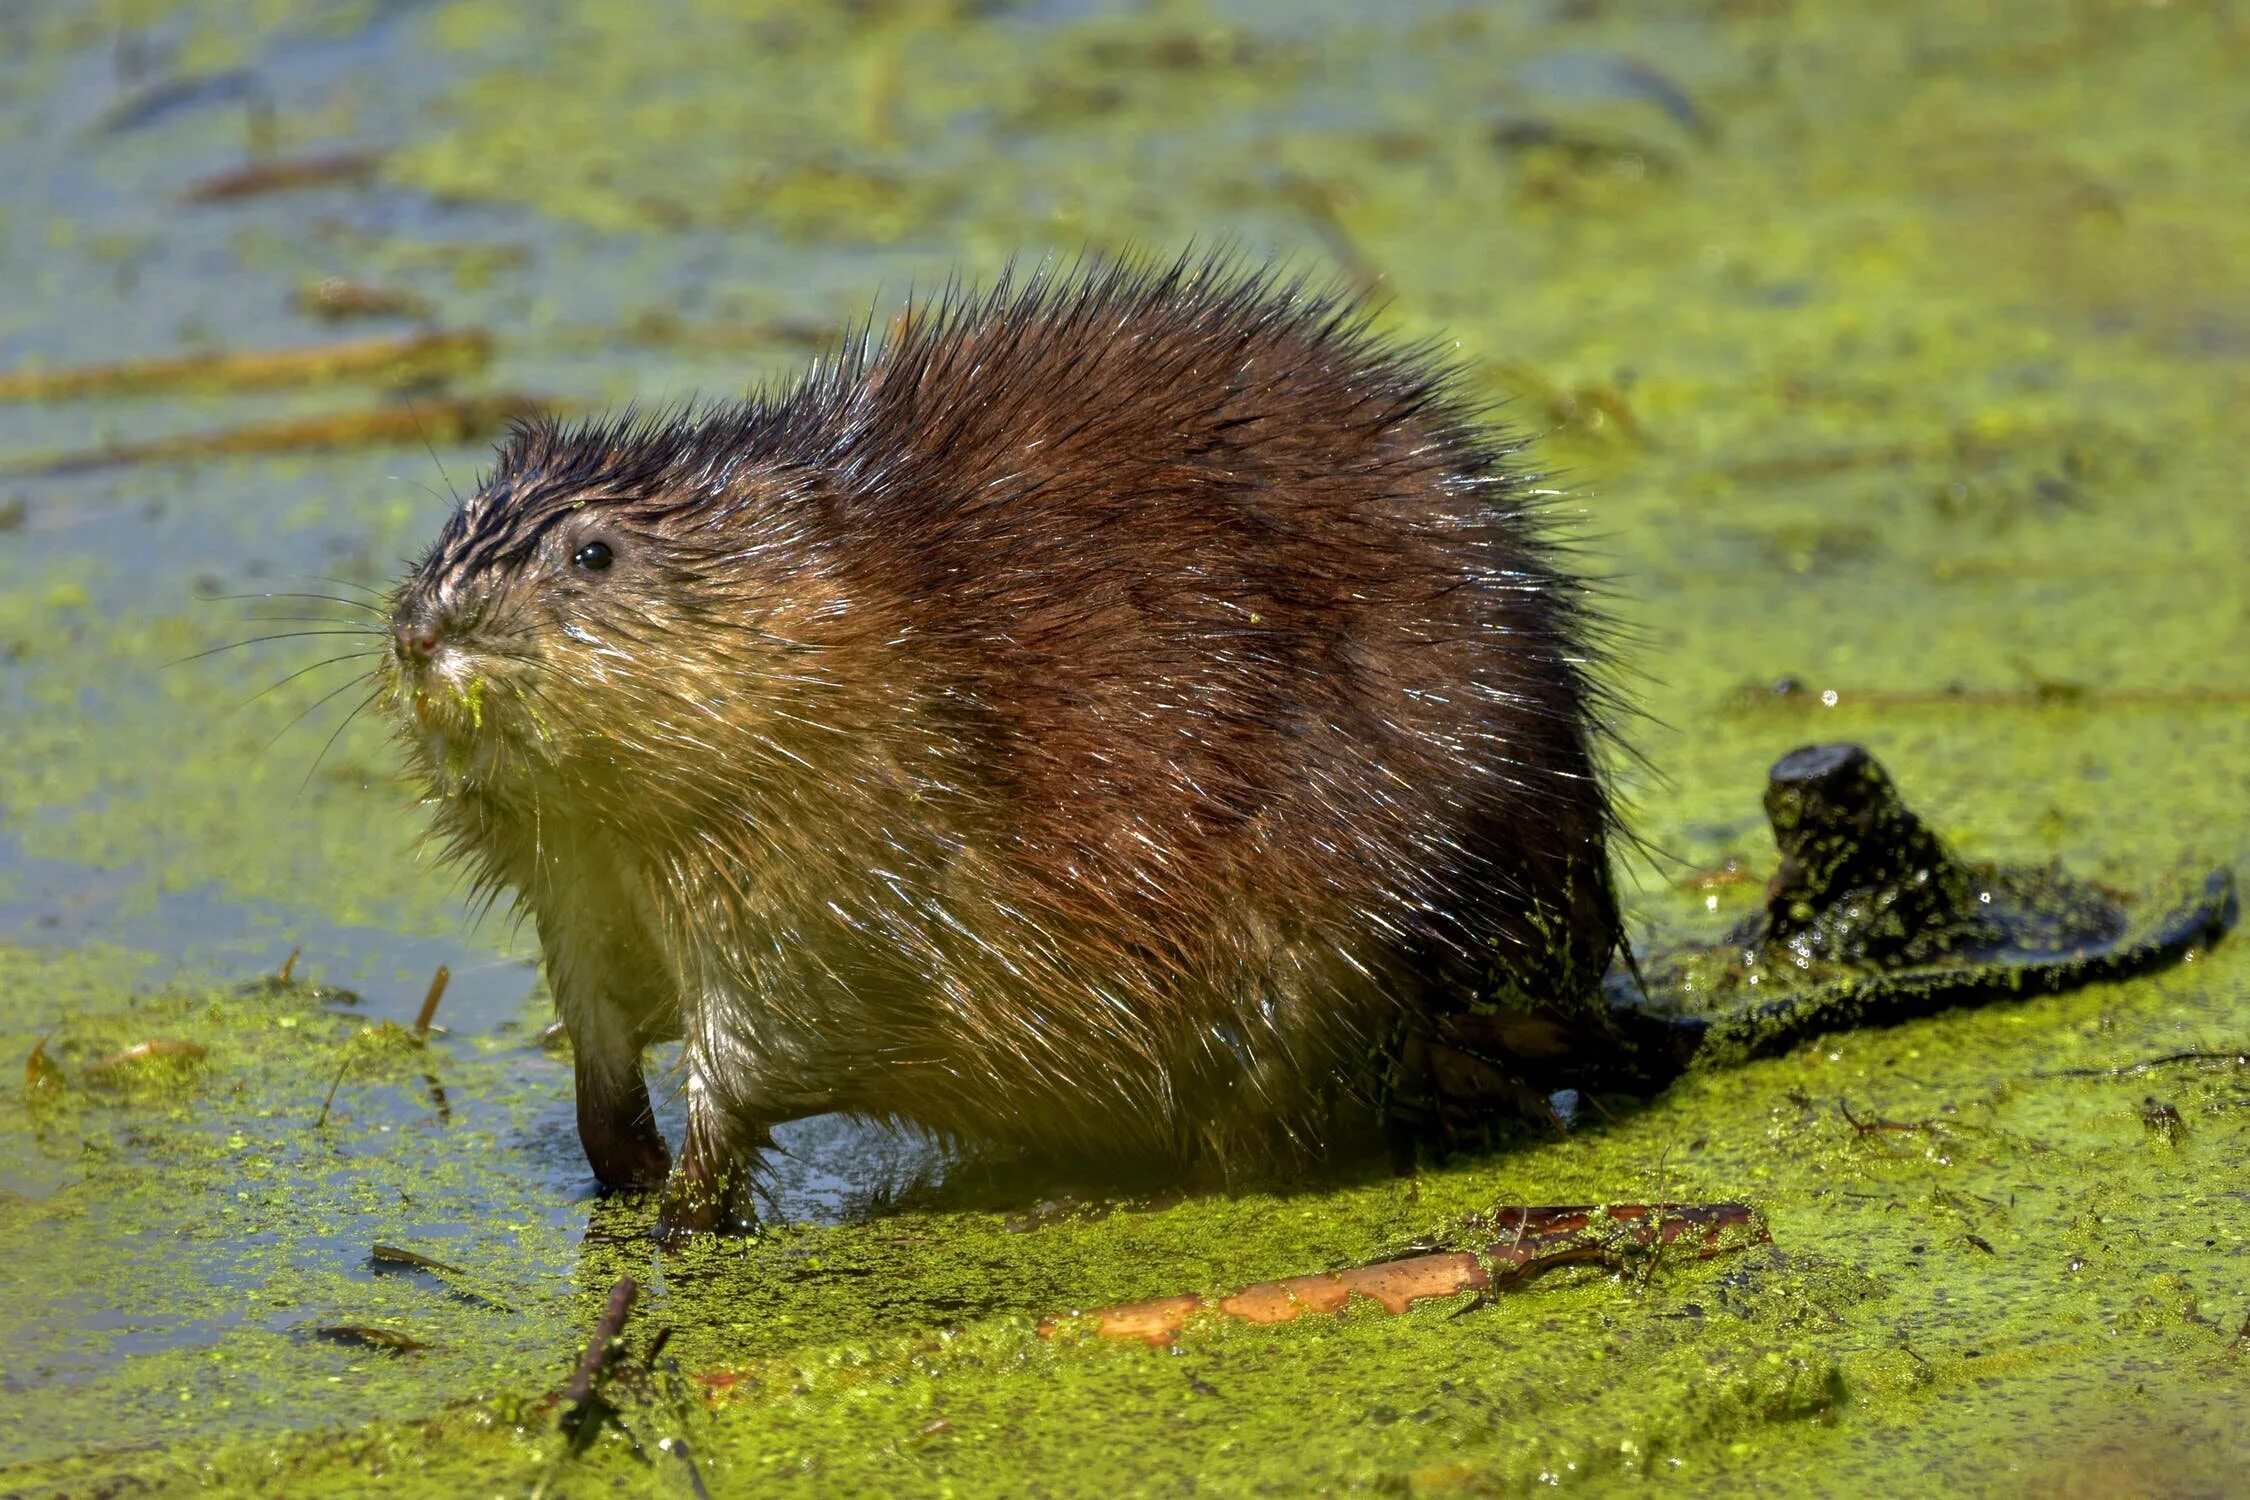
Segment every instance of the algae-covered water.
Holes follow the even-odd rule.
[[[1635,723],[1633,934],[1645,948],[1710,938],[1748,909],[1773,855],[1756,802],[1766,764],[1800,742],[1860,739],[1959,848],[2143,891],[2250,856],[2250,171],[2250,11],[2224,0],[1526,0],[1509,4],[858,0],[854,3],[0,4],[0,1050],[25,1083],[0,1088],[0,1493],[1511,1493],[1542,1486],[1733,1493],[2239,1494],[2250,1392],[2250,942],[2226,940],[2162,976],[1844,1038],[1678,1085],[1643,1110],[1401,1177],[1131,1200],[954,1180],[929,1148],[830,1120],[789,1132],[768,1235],[657,1256],[644,1207],[592,1195],[528,945],[413,850],[420,816],[353,684],[363,637],[310,635],[168,664],[253,635],[346,628],[348,605],[225,596],[379,590],[473,475],[501,412],[736,392],[912,286],[991,276],[1010,256],[1225,242],[1378,288],[1402,334],[1444,336],[1569,492],[1628,625]],[[1170,1348],[1034,1331],[1044,1314],[1348,1265],[1461,1230],[1493,1204],[1746,1199],[1768,1218],[1771,1248],[1619,1275],[1569,1270],[1487,1304],[1193,1328]],[[647,1283],[628,1341],[671,1330],[658,1380],[620,1394],[624,1424],[571,1452],[551,1406],[615,1278]],[[404,1030],[437,963],[455,976],[427,1041]]]

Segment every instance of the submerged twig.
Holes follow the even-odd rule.
[[[583,330],[584,336],[605,341],[617,336],[631,342],[703,350],[759,350],[779,345],[821,352],[841,341],[844,330],[839,323],[812,318],[779,317],[744,320],[686,318],[666,308],[644,312],[626,322],[620,329],[590,328]]]
[[[1798,677],[1784,676],[1769,684],[1748,684],[1731,692],[1728,703],[1738,709],[1781,708],[1802,709],[1846,707],[1868,709],[1981,708],[2179,708],[2241,705],[2250,701],[2250,689],[2223,686],[2164,688],[2103,688],[2076,683],[2041,681],[2019,688],[1972,688],[1955,683],[1932,689],[1869,690],[1849,687],[1815,690]]]
[[[709,1500],[710,1492],[686,1439],[675,1435],[660,1439],[656,1445],[659,1450],[671,1456],[683,1465],[690,1492],[698,1500]]]
[[[1426,1254],[1257,1284],[1214,1301],[1193,1294],[1144,1300],[1040,1322],[1039,1333],[1050,1337],[1070,1326],[1087,1326],[1099,1337],[1137,1337],[1154,1344],[1169,1344],[1197,1315],[1218,1314],[1255,1324],[1281,1323],[1312,1312],[1341,1312],[1356,1293],[1395,1315],[1419,1302],[1469,1291],[1485,1295],[1518,1287],[1546,1271],[1567,1264],[1625,1265],[1633,1256],[1686,1240],[1700,1259],[1768,1242],[1771,1237],[1753,1208],[1736,1202],[1711,1204],[1633,1204],[1510,1208],[1496,1211],[1488,1221],[1502,1234],[1482,1250]]]
[[[320,1111],[313,1125],[315,1132],[323,1129],[334,1099],[352,1061],[351,1053],[347,1050],[340,1062],[339,1067],[324,1098]]]
[[[370,1261],[380,1265],[398,1265],[441,1274],[460,1275],[465,1274],[458,1268],[401,1247],[377,1242],[370,1246]]]
[[[1359,243],[1342,215],[1342,194],[1334,184],[1291,174],[1281,184],[1282,195],[1303,213],[1316,236],[1344,272],[1357,295],[1371,298],[1382,292],[1384,276]]]
[[[353,318],[402,317],[427,320],[437,311],[431,301],[408,291],[374,285],[332,275],[298,288],[292,299],[296,310],[332,322]]]
[[[2135,1062],[2111,1067],[2080,1067],[2032,1073],[2033,1078],[2097,1077],[2126,1077],[2166,1067],[2192,1063],[2223,1063],[2239,1067],[2250,1066],[2250,1048],[2217,1051],[2197,1049],[2177,1052]]]
[[[1924,463],[1986,464],[2052,444],[2071,435],[2057,428],[2033,427],[2007,433],[1989,433],[1965,426],[1944,435],[1922,439],[1799,451],[1733,460],[1706,468],[1707,474],[1745,483],[1808,481],[1846,472]]]
[[[1865,1136],[1880,1132],[1921,1133],[1935,1133],[1935,1122],[1925,1121],[1900,1122],[1877,1117],[1863,1120],[1854,1115],[1845,1099],[1839,1097],[1837,1103],[1840,1114],[1859,1136]]]
[[[66,1081],[59,1065],[46,1054],[47,1043],[51,1038],[51,1034],[40,1037],[25,1060],[25,1087],[28,1094],[34,1096],[63,1088]]]
[[[316,1330],[319,1336],[333,1342],[352,1344],[398,1353],[410,1353],[428,1349],[433,1346],[402,1332],[368,1325],[338,1324],[322,1326]]]
[[[50,457],[0,470],[16,477],[58,476],[123,466],[293,452],[326,451],[417,442],[460,443],[486,436],[512,421],[533,417],[548,409],[548,403],[518,393],[392,406],[175,436]]]
[[[0,400],[37,401],[199,388],[238,390],[366,380],[393,386],[409,386],[472,372],[489,364],[493,342],[488,332],[473,330],[379,337],[282,350],[220,352],[48,369],[21,369],[0,374]]]
[[[1492,367],[1492,373],[1506,388],[1538,404],[1551,426],[1614,445],[1636,445],[1644,439],[1644,431],[1626,396],[1613,385],[1591,381],[1568,388],[1524,361],[1507,361]]]
[[[190,204],[218,202],[265,194],[340,183],[362,184],[372,178],[382,158],[374,151],[356,150],[256,163],[199,178],[180,194],[180,202]]]

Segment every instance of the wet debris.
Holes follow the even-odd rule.
[[[1781,858],[1762,907],[1716,944],[1643,957],[1638,974],[1611,978],[1612,1015],[1632,1041],[1602,1066],[1638,1065],[1641,1085],[1666,1082],[1687,1066],[1721,1065],[1776,1054],[1820,1034],[1902,1022],[1958,1006],[2050,994],[2155,970],[2184,960],[2231,929],[2237,913],[2233,872],[2222,867],[2166,900],[2130,904],[2057,868],[1999,866],[1962,860],[1904,804],[1886,772],[1862,746],[1831,744],[1803,746],[1774,763],[1763,801]],[[1643,993],[1695,993],[1712,1007],[1702,1014],[1658,1016],[1638,1003]]]
[[[531,1492],[536,1499],[555,1493],[568,1461],[582,1455],[605,1430],[615,1430],[639,1462],[653,1466],[652,1451],[675,1461],[691,1495],[708,1498],[709,1491],[686,1435],[680,1430],[706,1408],[706,1398],[694,1392],[681,1375],[677,1361],[663,1359],[672,1330],[659,1329],[638,1359],[633,1358],[624,1340],[625,1326],[641,1290],[633,1277],[621,1276],[611,1289],[588,1344],[558,1398],[558,1426],[567,1439],[566,1448]],[[666,1421],[673,1429],[654,1443],[645,1443],[625,1417],[623,1404],[628,1396],[647,1402],[657,1419]]]
[[[2159,1139],[2169,1146],[2177,1147],[2185,1138],[2187,1131],[2184,1119],[2176,1106],[2148,1095],[2139,1107],[2139,1116],[2144,1127],[2152,1137]]]
[[[1700,139],[1708,140],[1714,133],[1710,122],[1686,88],[1652,65],[1624,55],[1599,51],[1562,51],[1528,59],[1516,69],[1512,80],[1518,87],[1543,96],[1584,105],[1639,104],[1653,107],[1674,125]]]
[[[296,968],[302,956],[302,947],[294,947],[276,973],[245,982],[237,987],[237,993],[249,997],[297,993],[322,1003],[356,1007],[360,1002],[361,996],[351,989],[317,983],[296,976]]]
[[[1535,405],[1551,428],[1610,446],[1637,446],[1644,441],[1644,431],[1626,396],[1614,385],[1602,382],[1587,382],[1565,387],[1535,367],[1522,361],[1505,361],[1490,368],[1493,379],[1512,394]]]
[[[1729,854],[1718,866],[1705,870],[1695,871],[1681,877],[1674,882],[1675,889],[1700,893],[1706,893],[1727,888],[1761,884],[1764,878],[1748,868],[1741,856]]]

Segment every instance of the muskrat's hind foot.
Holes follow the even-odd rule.
[[[688,1122],[680,1156],[665,1186],[656,1231],[658,1240],[675,1245],[703,1233],[754,1234],[758,1226],[752,1195],[752,1174],[760,1151],[772,1143],[766,1127],[734,1119],[723,1113],[697,1078],[691,1075],[688,1087]]]
[[[605,1187],[623,1190],[652,1190],[665,1182],[670,1167],[669,1152],[657,1126],[637,1055],[621,1061],[601,1057],[596,1047],[582,1044],[575,1052],[577,1115],[582,1145],[594,1174]]]

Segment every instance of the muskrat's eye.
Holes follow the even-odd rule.
[[[582,571],[597,572],[608,570],[615,558],[610,544],[596,539],[582,545],[573,556],[573,565]]]

